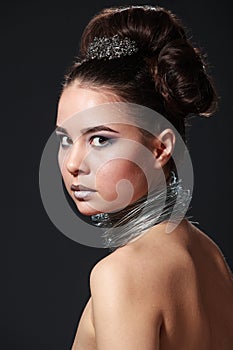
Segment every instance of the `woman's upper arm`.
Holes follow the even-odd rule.
[[[156,299],[150,304],[146,298],[146,284],[137,289],[137,284],[130,273],[118,264],[110,264],[104,263],[102,264],[97,264],[92,271],[90,277],[90,284],[92,299],[93,315],[97,350],[142,350],[157,350],[159,347],[159,334],[162,317],[159,306],[156,306]],[[145,289],[145,294],[142,293],[144,287]],[[142,292],[137,292],[139,288]]]

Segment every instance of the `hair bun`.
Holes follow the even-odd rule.
[[[159,52],[157,58],[152,60],[150,64],[157,91],[163,96],[165,108],[172,114],[184,117],[190,114],[194,114],[202,116],[210,116],[215,112],[217,105],[217,96],[211,79],[206,72],[204,61],[199,50],[199,49],[193,47],[187,40],[181,38],[176,40],[168,42]]]

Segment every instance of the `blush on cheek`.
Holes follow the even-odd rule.
[[[112,201],[117,199],[118,195],[116,189],[116,185],[121,178],[119,176],[116,172],[115,169],[114,162],[112,161],[107,164],[106,164],[97,171],[95,179],[95,187],[102,198],[107,201]]]
[[[117,159],[109,162],[100,168],[96,174],[96,188],[99,193],[104,200],[111,201],[116,200],[118,196],[117,189],[117,184],[122,180],[128,180],[134,188],[133,201],[139,198],[145,194],[147,190],[147,182],[146,177],[142,170],[134,163],[130,161],[126,160],[121,160]]]

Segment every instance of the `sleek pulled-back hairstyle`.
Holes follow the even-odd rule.
[[[64,88],[76,81],[83,87],[113,92],[123,101],[143,105],[153,109],[166,117],[175,127],[185,141],[185,120],[189,115],[210,116],[216,111],[218,99],[212,79],[207,72],[207,65],[200,50],[192,45],[185,32],[184,27],[179,19],[170,11],[160,7],[142,6],[129,6],[125,7],[116,7],[105,9],[93,17],[86,27],[81,38],[80,49],[77,61],[67,70],[64,83]],[[117,34],[122,38],[127,37],[135,41],[139,49],[135,54],[114,59],[93,59],[84,61],[88,47],[95,37],[112,37]]]

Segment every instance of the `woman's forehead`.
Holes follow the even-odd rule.
[[[79,87],[73,83],[71,86],[66,87],[62,93],[58,104],[57,123],[60,124],[64,123],[67,119],[76,114],[97,106],[103,104],[119,101],[119,98],[113,94],[109,92],[99,92],[95,90],[84,88]]]
[[[114,100],[109,97],[90,90],[81,89],[77,90],[73,89],[68,90],[69,88],[62,94],[58,108],[57,125],[68,131],[75,130],[81,133],[86,129],[94,128],[103,125],[115,125],[115,127],[122,128],[122,126],[137,126],[130,117],[122,108],[119,111],[118,104],[116,107]]]
[[[57,125],[66,129],[70,132],[75,131],[76,135],[82,131],[80,130],[96,127],[100,125],[114,125],[122,130],[127,129],[131,126],[143,129],[153,134],[157,134],[159,126],[164,122],[164,117],[158,113],[144,106],[120,101],[116,96],[110,93],[101,92],[72,85],[64,89],[58,104]]]
[[[57,124],[57,131],[65,133],[69,135],[74,139],[82,135],[90,133],[105,131],[117,134],[124,137],[130,134],[132,136],[137,133],[138,127],[135,123],[131,122],[125,118],[119,118],[113,115],[109,116],[111,111],[106,112],[106,106],[104,106],[103,110],[98,109],[93,111],[92,109],[87,111],[78,113],[71,117],[61,124]],[[92,115],[94,111],[94,116]]]

